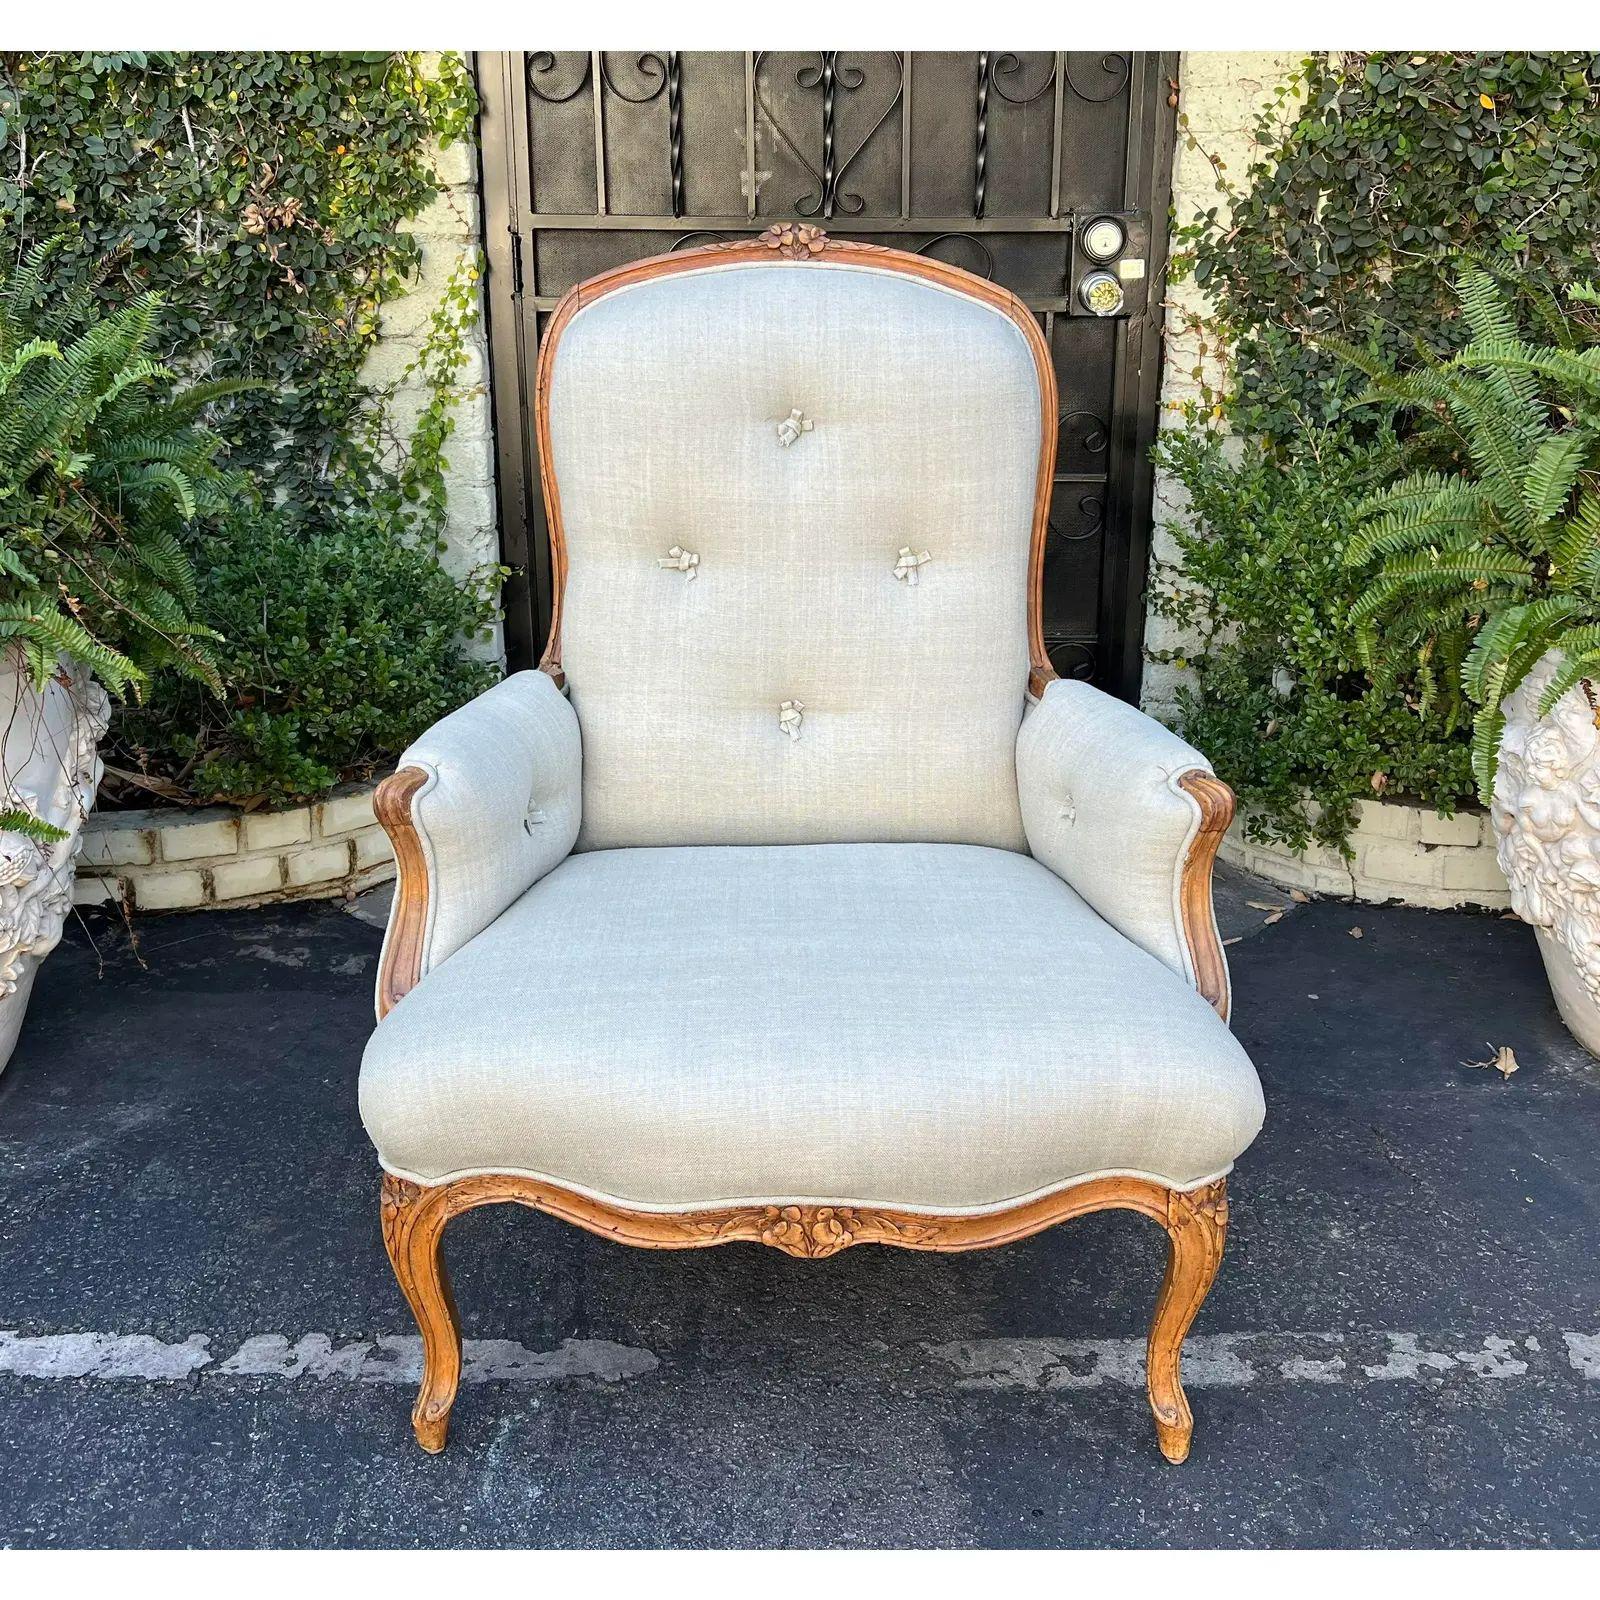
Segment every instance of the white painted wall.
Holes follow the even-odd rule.
[[[1189,122],[1179,128],[1172,177],[1172,204],[1177,227],[1214,205],[1226,216],[1228,199],[1219,180],[1241,181],[1256,148],[1252,136],[1258,114],[1308,51],[1208,52],[1185,52],[1180,59],[1179,111]],[[1199,398],[1202,384],[1195,371],[1201,369],[1213,390],[1225,388],[1227,354],[1210,343],[1204,354],[1191,320],[1210,314],[1209,297],[1191,282],[1167,286],[1161,426],[1181,426],[1183,405]],[[1164,474],[1156,475],[1151,579],[1157,561],[1175,561],[1177,548],[1164,524],[1185,517],[1186,499],[1180,486]],[[1158,717],[1172,710],[1174,690],[1184,674],[1174,666],[1146,663],[1141,703]],[[1181,647],[1185,640],[1172,623],[1152,616],[1147,618],[1146,648],[1165,650]],[[1220,179],[1211,157],[1224,164]]]
[[[476,143],[466,139],[435,153],[435,169],[444,190],[424,212],[402,226],[420,241],[422,256],[419,278],[408,293],[387,303],[382,312],[380,337],[363,370],[364,380],[380,389],[399,382],[390,413],[397,436],[404,441],[428,398],[416,375],[402,377],[416,356],[452,273],[467,254],[480,249],[479,166]],[[478,286],[478,320],[469,337],[467,362],[455,379],[464,392],[456,410],[456,429],[446,445],[448,505],[447,548],[441,560],[457,576],[499,560],[494,447],[488,371],[488,352],[481,277]],[[492,659],[503,660],[503,640],[498,629],[492,641],[477,652]]]

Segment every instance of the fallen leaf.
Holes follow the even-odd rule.
[[[1359,926],[1354,926],[1348,930],[1349,936],[1353,938],[1359,939],[1364,937],[1364,930]]]
[[[1495,106],[1494,98],[1486,93],[1480,93],[1479,100],[1482,107],[1488,110],[1493,110]]]
[[[1266,916],[1263,920],[1263,925],[1270,925],[1274,924],[1282,919],[1285,913],[1282,909],[1274,909],[1270,915]]]
[[[1369,783],[1374,792],[1381,795],[1387,788],[1389,783],[1388,774],[1381,771],[1372,773]]]
[[[1262,911],[1276,911],[1282,908],[1275,902],[1263,902],[1255,900],[1247,900],[1246,903],[1248,907]]]
[[[1291,889],[1289,893],[1292,901],[1303,904],[1308,902],[1310,898],[1308,894],[1304,891],[1299,889]]]
[[[1481,1061],[1463,1062],[1462,1065],[1472,1068],[1491,1068],[1501,1073],[1503,1079],[1508,1080],[1511,1075],[1519,1070],[1519,1064],[1512,1048],[1508,1046],[1502,1046],[1497,1049],[1490,1043],[1488,1047],[1494,1052],[1490,1058]]]
[[[1228,947],[1241,942],[1242,936],[1235,936],[1235,937],[1223,940],[1224,947]]]

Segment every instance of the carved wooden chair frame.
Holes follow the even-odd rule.
[[[1189,1453],[1193,1422],[1180,1374],[1181,1345],[1221,1265],[1228,1220],[1225,1178],[1187,1192],[1133,1177],[1099,1177],[1004,1210],[965,1215],[929,1214],[864,1206],[761,1205],[672,1213],[632,1210],[518,1174],[476,1175],[426,1187],[385,1172],[381,1188],[382,1231],[391,1263],[422,1334],[423,1376],[413,1411],[414,1434],[424,1451],[442,1451],[462,1369],[459,1320],[440,1246],[449,1220],[484,1204],[523,1204],[624,1244],[653,1249],[691,1249],[743,1241],[759,1243],[808,1260],[823,1259],[856,1244],[875,1243],[922,1251],[964,1251],[1008,1244],[1085,1213],[1111,1209],[1138,1211],[1166,1230],[1170,1250],[1148,1337],[1147,1386],[1161,1452],[1174,1463]],[[1057,388],[1048,349],[1031,313],[1008,291],[940,261],[867,244],[830,239],[818,228],[792,222],[771,227],[759,237],[636,261],[579,284],[564,296],[551,317],[539,358],[535,421],[549,531],[554,606],[550,637],[539,667],[561,685],[561,614],[568,558],[559,491],[551,457],[548,401],[553,365],[563,329],[578,308],[622,287],[701,268],[711,261],[852,261],[941,285],[1002,310],[1021,329],[1035,358],[1041,394],[1041,446],[1032,532],[1028,621],[1031,696],[1056,677],[1042,640],[1042,572],[1056,446]],[[380,785],[375,807],[394,847],[399,881],[377,994],[380,1019],[419,981],[430,888],[410,805],[426,774],[403,767]],[[1228,1010],[1227,970],[1212,914],[1211,879],[1215,854],[1235,810],[1232,791],[1210,773],[1198,768],[1179,779],[1202,814],[1180,874],[1180,918],[1197,986],[1226,1021]]]

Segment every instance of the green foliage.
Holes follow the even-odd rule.
[[[156,795],[175,789],[202,800],[297,802],[346,781],[371,776],[428,725],[493,683],[498,669],[461,655],[461,638],[484,635],[495,617],[493,595],[485,580],[458,586],[430,553],[394,536],[388,524],[369,513],[351,513],[331,529],[307,535],[282,514],[244,513],[201,540],[198,551],[201,606],[225,635],[215,652],[231,693],[223,700],[174,683],[158,711],[134,708],[120,720],[108,760]]]
[[[447,454],[482,264],[473,252],[458,263],[407,378],[427,397],[402,446],[389,419],[391,393],[371,391],[360,375],[378,337],[382,303],[410,287],[421,264],[421,243],[403,224],[442,199],[431,150],[470,135],[477,105],[459,55],[428,63],[420,53],[3,52],[0,71],[0,249],[44,239],[63,263],[108,263],[97,293],[109,304],[139,303],[155,289],[153,347],[165,366],[251,387],[212,391],[209,419],[271,512],[251,512],[247,495],[226,518],[196,501],[194,614],[224,638],[211,646],[224,693],[217,701],[168,670],[153,679],[144,707],[119,712],[110,746],[134,788],[107,785],[118,799],[298,799],[382,765],[423,728],[489,682],[490,670],[460,657],[459,643],[492,620],[488,571],[458,587],[436,563],[445,528]],[[147,493],[184,507],[184,485],[156,461],[148,473]]]
[[[168,667],[220,689],[207,626],[201,625],[194,576],[179,537],[193,518],[222,511],[245,486],[215,464],[221,442],[200,419],[206,407],[238,391],[238,384],[210,383],[178,387],[173,372],[150,356],[161,302],[148,291],[104,315],[96,296],[99,273],[66,277],[53,270],[50,246],[37,246],[15,271],[0,270],[0,640],[20,649],[41,688],[63,654],[76,657],[115,691],[140,691],[152,674]]]
[[[16,106],[0,154],[0,237],[16,242],[55,240],[65,259],[115,262],[102,294],[112,304],[150,288],[162,292],[163,308],[155,343],[161,358],[219,379],[251,378],[263,386],[235,397],[215,418],[234,466],[248,471],[274,503],[313,523],[321,507],[364,503],[390,486],[381,462],[371,454],[361,367],[377,336],[381,302],[404,290],[420,264],[420,245],[401,225],[439,195],[428,148],[469,134],[476,104],[461,59],[447,54],[431,73],[416,52],[335,54],[300,52],[0,53],[0,101]]]
[[[69,837],[67,831],[44,820],[30,811],[11,806],[0,807],[0,831],[19,833],[40,845],[48,846]]]
[[[1341,850],[1354,822],[1356,801],[1382,793],[1415,795],[1447,813],[1472,793],[1459,696],[1438,695],[1419,668],[1376,681],[1364,668],[1352,612],[1363,578],[1346,560],[1357,535],[1356,506],[1393,471],[1399,451],[1391,438],[1359,443],[1338,431],[1313,431],[1287,456],[1198,427],[1162,435],[1156,461],[1182,485],[1189,502],[1188,518],[1169,527],[1183,559],[1156,574],[1151,606],[1198,641],[1190,651],[1151,654],[1193,669],[1193,682],[1178,690],[1179,725],[1240,795],[1249,837],[1304,849],[1312,839]],[[1314,820],[1307,822],[1306,800],[1314,802]]]
[[[1541,698],[1541,715],[1578,683],[1596,704],[1591,678],[1600,675],[1600,329],[1593,317],[1594,290],[1581,286],[1556,343],[1538,345],[1522,337],[1508,297],[1487,271],[1468,266],[1457,289],[1470,342],[1452,359],[1401,374],[1351,350],[1344,353],[1371,378],[1366,400],[1413,420],[1420,444],[1449,462],[1451,471],[1413,473],[1368,498],[1359,509],[1363,527],[1346,555],[1357,566],[1378,557],[1381,564],[1352,610],[1362,652],[1380,682],[1390,676],[1398,640],[1459,671],[1461,685],[1475,704],[1471,763],[1481,799],[1492,793],[1504,718],[1500,705],[1549,651],[1561,650],[1565,663]]]
[[[1219,168],[1219,204],[1177,231],[1174,275],[1190,272],[1216,301],[1213,337],[1236,345],[1236,388],[1225,400],[1237,429],[1288,445],[1304,426],[1363,425],[1365,413],[1352,411],[1363,384],[1325,342],[1330,336],[1363,348],[1391,367],[1450,355],[1468,338],[1449,288],[1458,255],[1508,256],[1522,279],[1564,281],[1594,275],[1600,238],[1600,55],[1590,52],[1434,52],[1311,56],[1265,110],[1255,134],[1261,152],[1237,184]]]

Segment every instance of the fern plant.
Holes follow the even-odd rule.
[[[243,482],[218,466],[219,440],[202,421],[206,406],[249,385],[236,382],[184,384],[151,353],[160,301],[151,293],[138,294],[107,315],[95,296],[108,268],[52,282],[52,248],[41,245],[8,274],[0,267],[0,648],[15,649],[40,688],[63,656],[76,659],[116,694],[137,696],[153,671],[168,666],[220,688],[208,641],[216,636],[194,618],[197,601],[193,573],[178,538],[194,519],[222,510],[243,491]]]
[[[1600,673],[1600,339],[1594,315],[1600,296],[1591,284],[1570,286],[1561,299],[1536,294],[1533,315],[1544,343],[1525,338],[1506,288],[1483,265],[1467,265],[1456,289],[1471,341],[1453,358],[1401,374],[1364,351],[1327,342],[1370,378],[1366,400],[1412,413],[1414,452],[1435,457],[1370,496],[1359,506],[1360,530],[1346,552],[1352,566],[1379,565],[1352,612],[1365,661],[1380,680],[1414,651],[1433,692],[1464,696],[1473,705],[1472,768],[1480,799],[1489,802],[1505,720],[1502,704],[1549,651],[1561,652],[1561,666],[1540,699],[1540,716],[1577,684],[1597,708],[1594,680]]]

